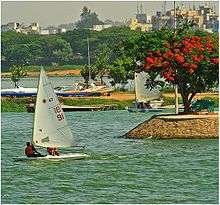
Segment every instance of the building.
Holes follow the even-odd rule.
[[[66,29],[64,28],[58,28],[57,32],[60,33],[66,33]]]
[[[60,28],[66,29],[66,33],[68,31],[71,31],[75,29],[76,27],[77,26],[73,23],[70,23],[66,24],[61,24],[57,27]]]
[[[184,20],[185,21],[189,21],[195,23],[195,25],[199,28],[209,32],[214,32],[218,31],[218,24],[219,22],[218,17],[215,13],[213,9],[205,5],[206,6],[201,6],[196,11],[196,8],[191,9],[187,9],[182,6],[182,8],[177,7],[176,12],[176,20],[177,24]],[[160,29],[163,27],[168,27],[173,28],[174,26],[174,9],[170,9],[172,10],[162,12],[160,11],[157,12],[156,15],[152,16],[152,26],[154,30]]]
[[[136,17],[131,19],[130,24],[129,26],[131,30],[139,30],[144,32],[148,32],[148,31],[152,30],[151,17],[146,15],[147,14],[143,13],[143,7],[141,3],[140,7],[140,11],[139,13],[139,8],[137,4],[137,12]]]
[[[100,31],[111,27],[113,26],[110,24],[104,24],[102,25],[93,25],[93,26],[92,30],[96,31]]]
[[[40,32],[41,35],[49,35],[49,30],[47,29],[41,29]]]
[[[2,32],[13,31],[21,33],[28,34],[34,33],[39,34],[40,30],[39,24],[35,22],[31,23],[33,24],[28,25],[24,25],[19,23],[11,22],[9,23],[1,26]]]
[[[28,34],[39,34],[40,32],[40,28],[38,23],[34,22],[30,25],[28,26],[22,26],[20,30],[21,33]]]
[[[11,31],[20,32],[21,26],[21,24],[20,23],[12,22],[7,23],[9,24],[3,25],[1,27],[1,31],[4,32]]]

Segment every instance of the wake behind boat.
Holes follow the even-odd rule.
[[[70,127],[68,125],[67,121],[61,106],[55,93],[53,88],[46,75],[44,70],[42,68],[40,75],[36,104],[35,114],[34,119],[34,126],[32,138],[32,143],[37,146],[45,147],[74,147],[75,145]],[[68,154],[60,154],[60,156],[56,156],[48,155],[50,156],[30,157],[28,159],[38,158],[37,159],[62,159],[66,158],[81,159],[89,156],[83,153],[70,153]]]

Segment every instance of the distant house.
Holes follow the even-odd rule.
[[[61,24],[57,27],[60,28],[66,29],[66,33],[68,31],[71,31],[75,29],[76,27],[77,26],[73,23],[70,23],[66,24]]]
[[[7,23],[9,24],[3,25],[1,26],[1,30],[2,32],[13,31],[20,33],[28,34],[33,33],[39,34],[40,30],[39,24],[35,22],[34,22],[30,25],[23,25],[19,23],[11,22]]]
[[[41,29],[40,32],[41,35],[49,35],[49,30],[47,29]]]
[[[20,23],[12,22],[7,23],[9,24],[3,25],[1,27],[1,31],[4,32],[11,31],[20,32],[21,26],[21,24]]]
[[[38,23],[34,22],[30,25],[28,26],[22,26],[20,30],[21,33],[28,34],[34,34],[32,33],[36,34],[39,34],[40,32],[40,28]]]
[[[67,30],[64,28],[58,28],[57,32],[60,33],[65,33]]]
[[[101,25],[93,25],[93,29],[92,30],[96,31],[100,31],[104,29],[112,27],[112,25],[108,24],[105,24]]]

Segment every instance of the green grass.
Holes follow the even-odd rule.
[[[122,101],[111,99],[90,98],[59,98],[60,102],[61,102],[66,105],[77,106],[83,106],[104,105],[116,105],[117,109],[121,110],[125,109],[126,106],[130,106],[132,104],[133,100],[126,100]],[[35,102],[35,98],[28,98],[22,97],[24,98],[2,98],[1,101],[1,112],[26,112],[26,105],[30,103],[34,103]],[[174,105],[175,101],[174,97],[163,97],[164,101],[163,106],[169,105]],[[215,101],[214,102],[216,107],[220,106],[219,105],[219,101],[218,96],[213,96],[215,97],[206,97],[202,98],[202,99]],[[182,104],[182,99],[183,98],[179,97],[179,103]]]
[[[174,88],[170,87],[164,87],[166,88],[162,88],[160,91],[163,93],[174,93]]]
[[[126,106],[130,106],[133,100],[120,101],[116,100],[108,99],[110,100],[105,99],[91,98],[74,98],[76,99],[68,98],[59,98],[60,102],[61,102],[66,105],[77,106],[83,106],[88,105],[86,106],[101,105],[116,105],[117,107],[117,109],[121,110],[125,109]],[[27,104],[35,102],[35,98],[27,98],[23,97],[25,98],[2,98],[1,103],[1,112],[26,112],[26,106]]]
[[[164,103],[163,104],[164,106],[169,105],[174,105],[175,103],[175,98],[173,97],[167,97],[163,96]],[[219,107],[219,100],[218,96],[213,96],[211,97],[205,97],[200,99],[203,100],[210,100],[214,102],[214,106],[217,107]],[[179,97],[178,100],[179,104],[182,104],[183,103],[182,98],[183,97]]]
[[[67,98],[69,99],[63,98],[62,97],[61,102],[62,102],[66,105],[75,106],[82,106],[86,105],[90,106],[95,105],[117,105],[117,108],[120,110],[125,109],[126,106],[130,106],[133,100],[120,101],[111,99],[107,100],[108,99],[89,98],[81,98],[73,99]]]
[[[5,99],[1,99],[1,112],[26,112],[26,104],[28,103],[28,99],[22,98],[9,98]]]
[[[172,105],[176,104],[175,103],[175,98],[173,97],[169,97],[163,96],[163,100],[164,100],[163,106]],[[178,99],[179,104],[182,104],[182,99],[180,96]]]

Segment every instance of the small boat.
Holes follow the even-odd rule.
[[[36,96],[37,92],[37,88],[31,88],[17,87],[19,88],[7,89],[2,89],[1,92],[1,96],[4,97],[29,97]]]
[[[61,106],[55,93],[51,83],[49,81],[44,70],[42,68],[40,75],[36,104],[34,119],[34,125],[32,139],[32,143],[37,146],[46,147],[74,147],[75,145],[70,127],[69,127],[65,116]],[[69,153],[67,154],[61,154],[58,156],[52,156],[50,155],[42,157],[30,157],[27,159],[65,159],[69,158],[76,159],[82,159],[88,157],[88,155],[83,153]]]
[[[1,92],[1,96],[4,97],[33,97],[37,96],[37,88],[31,88],[17,87],[19,88],[7,89],[2,89]],[[54,91],[55,92],[57,96],[66,97],[84,97],[91,96],[94,94],[92,93],[87,91],[81,90],[83,91],[75,91],[69,92],[61,90],[56,90],[56,87]]]
[[[139,72],[135,72],[135,80],[134,78],[135,84],[135,102],[133,102],[132,106],[125,108],[130,112],[158,112],[163,110],[163,108],[160,108],[163,102],[163,101],[161,98],[161,94],[158,87],[155,88],[151,90],[145,88],[146,81],[148,76],[147,75],[143,70],[142,72],[138,73]]]

